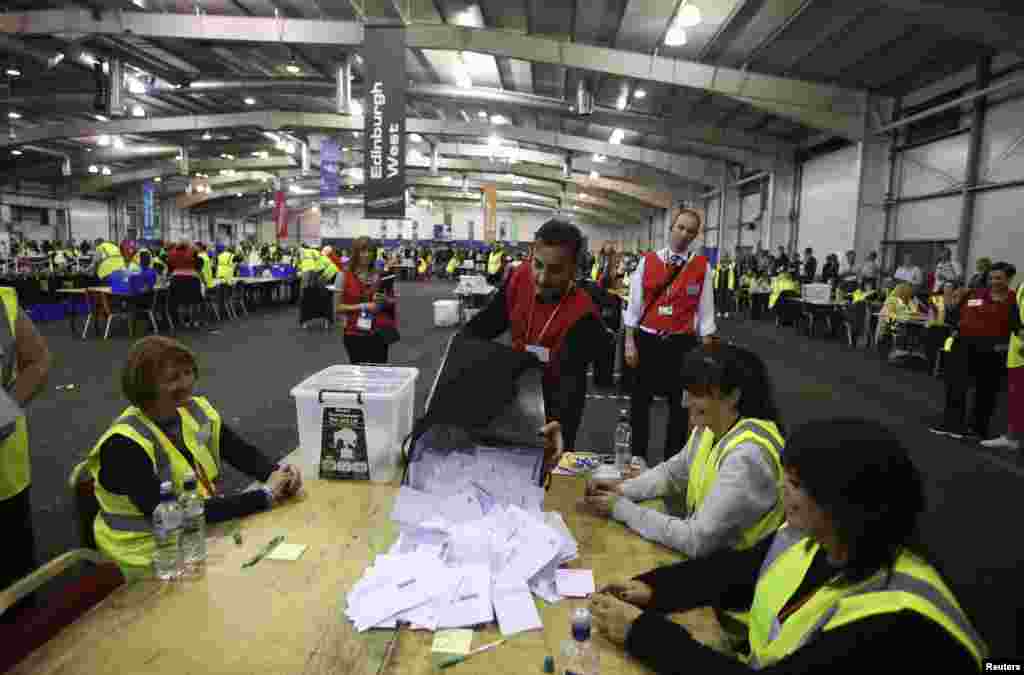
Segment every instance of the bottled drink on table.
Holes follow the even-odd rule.
[[[620,413],[614,436],[614,448],[616,468],[623,476],[632,459],[631,446],[631,429],[628,410],[622,410]]]
[[[155,540],[155,550],[153,556],[154,575],[161,580],[167,581],[180,577],[183,570],[183,564],[180,540],[183,521],[181,508],[174,494],[172,482],[166,481],[161,484],[161,502],[153,512],[153,532]]]
[[[558,675],[599,675],[599,667],[598,654],[591,640],[591,615],[588,609],[580,607],[573,611],[571,629],[572,639],[562,643],[562,663],[558,671]]]
[[[205,510],[204,501],[197,489],[197,480],[194,472],[187,472],[183,483],[184,491],[180,499],[183,518],[183,525],[181,537],[181,546],[184,565],[187,572],[197,572],[203,568],[206,557],[205,522]]]

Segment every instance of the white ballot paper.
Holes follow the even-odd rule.
[[[495,582],[493,593],[494,610],[497,617],[500,631],[505,638],[525,631],[541,629],[543,627],[532,596],[525,583],[517,580],[503,578]]]
[[[558,569],[555,574],[555,578],[557,589],[559,594],[565,597],[574,597],[581,598],[589,596],[595,592],[595,584],[592,570],[566,569]]]

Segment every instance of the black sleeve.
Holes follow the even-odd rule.
[[[220,438],[220,453],[223,460],[246,475],[256,480],[265,482],[273,471],[277,469],[277,464],[266,457],[260,449],[248,443],[227,425],[222,423]]]
[[[508,330],[509,322],[507,307],[507,283],[493,296],[487,307],[470,320],[465,327],[461,330],[461,334],[465,336],[483,340],[493,340]]]
[[[549,415],[561,423],[564,443],[567,449],[575,449],[575,440],[582,418],[586,398],[587,376],[587,366],[600,356],[612,338],[596,315],[590,315],[579,321],[570,328],[560,351],[559,380],[558,389],[554,396],[556,410],[548,411]]]
[[[108,438],[100,448],[100,483],[110,492],[128,497],[140,512],[150,517],[160,501],[160,483],[150,459],[138,444],[124,436],[116,434]],[[259,491],[210,498],[205,502],[206,522],[214,523],[241,517],[264,510],[268,507],[265,495]],[[191,453],[185,456],[192,463]]]
[[[770,675],[832,674],[840,663],[850,672],[935,672],[944,671],[956,673],[978,672],[978,666],[969,652],[939,625],[915,612],[905,611],[873,616],[823,632],[813,641],[781,661],[758,672]],[[661,675],[680,673],[750,674],[751,668],[729,655],[719,653],[693,640],[684,628],[653,612],[645,612],[632,625],[627,635],[626,650]]]
[[[723,550],[708,556],[654,569],[635,578],[651,586],[653,593],[650,609],[656,612],[667,613],[690,610],[698,607],[711,606],[727,610],[746,610],[751,606],[758,573],[771,544],[773,537],[768,537],[754,547],[743,551]]]
[[[1022,325],[1020,307],[1015,302],[1010,304],[1010,329],[1011,333],[1017,333],[1021,331],[1023,324]]]

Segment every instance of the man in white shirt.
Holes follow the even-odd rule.
[[[666,460],[682,448],[688,433],[689,413],[682,403],[685,382],[681,370],[685,354],[698,345],[698,338],[709,344],[713,343],[716,331],[713,275],[711,266],[706,257],[690,249],[703,226],[700,213],[691,209],[681,209],[670,230],[670,246],[655,253],[648,253],[640,259],[630,281],[630,300],[623,319],[626,329],[625,358],[628,365],[637,370],[631,398],[632,451],[634,455],[647,457],[649,465],[653,465],[649,452],[650,407],[655,394],[667,396],[669,405],[669,416],[664,456]]]
[[[913,259],[912,254],[906,253],[903,257],[903,263],[896,271],[894,275],[895,280],[908,283],[917,290],[922,286],[924,279],[923,273],[920,267],[913,264]]]
[[[944,284],[949,283],[958,286],[962,276],[962,270],[958,262],[952,259],[952,251],[948,248],[944,248],[940,256],[940,259],[936,266],[933,287],[931,290],[933,293],[941,291]]]

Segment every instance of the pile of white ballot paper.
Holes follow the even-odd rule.
[[[452,452],[434,465],[420,490],[402,486],[390,517],[399,525],[400,536],[387,554],[379,555],[348,594],[346,614],[360,632],[374,627],[393,628],[399,621],[409,623],[413,630],[434,630],[474,626],[496,620],[504,637],[543,627],[532,594],[552,604],[561,599],[556,582],[556,571],[560,565],[577,557],[578,545],[558,512],[541,512],[544,490],[531,481],[525,466],[513,466],[517,459],[494,452],[464,454]]]

